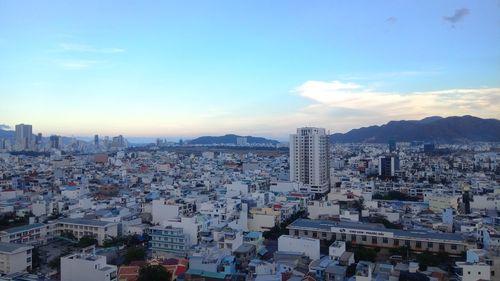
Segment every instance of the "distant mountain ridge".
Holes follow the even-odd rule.
[[[246,138],[246,142],[249,144],[270,144],[275,145],[279,143],[279,141],[265,138],[261,137],[245,136],[241,136],[233,134],[227,134],[223,136],[204,136],[196,138],[192,140],[188,141],[188,144],[195,145],[202,145],[225,144],[237,144],[237,138]]]
[[[487,141],[496,142],[500,141],[500,120],[496,119],[484,119],[468,115],[464,116],[454,116],[445,118],[437,116],[428,117],[421,120],[413,120],[391,121],[384,125],[378,126],[372,126],[355,129],[343,134],[341,133],[332,134],[330,140],[335,143],[385,143],[390,140],[407,142],[412,141],[443,142],[458,142],[481,141]]]

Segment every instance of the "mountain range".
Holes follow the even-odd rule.
[[[378,126],[372,126],[355,129],[343,134],[337,133],[331,135],[331,142],[338,143],[385,143],[391,140],[403,142],[415,141],[438,142],[450,143],[457,142],[482,141],[487,141],[496,142],[500,141],[500,120],[496,119],[484,119],[468,115],[464,116],[454,116],[445,118],[437,116],[428,117],[421,120],[414,120],[392,121],[384,125]]]
[[[240,136],[232,134],[227,134],[223,136],[204,136],[188,141],[188,144],[193,145],[199,145],[222,144],[237,144],[237,138],[246,138],[246,142],[249,144],[270,144],[275,145],[280,142],[276,140],[268,139],[262,137],[244,136]]]

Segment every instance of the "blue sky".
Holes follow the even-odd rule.
[[[283,139],[298,126],[324,126],[333,132],[343,132],[349,129],[401,119],[417,119],[432,115],[471,115],[500,118],[500,1],[228,1],[0,1],[0,123],[11,126],[23,122],[33,124],[35,132],[82,136],[95,134],[174,138],[210,134],[233,133],[270,136]]]

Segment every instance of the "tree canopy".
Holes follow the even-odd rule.
[[[169,280],[171,279],[171,275],[170,273],[166,271],[164,267],[160,265],[147,265],[140,268],[139,275],[137,281],[162,281]]]

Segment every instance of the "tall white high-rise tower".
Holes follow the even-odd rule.
[[[299,182],[307,186],[312,193],[323,194],[329,191],[329,137],[324,128],[305,127],[297,129],[297,133],[290,135],[290,180],[294,182]]]

